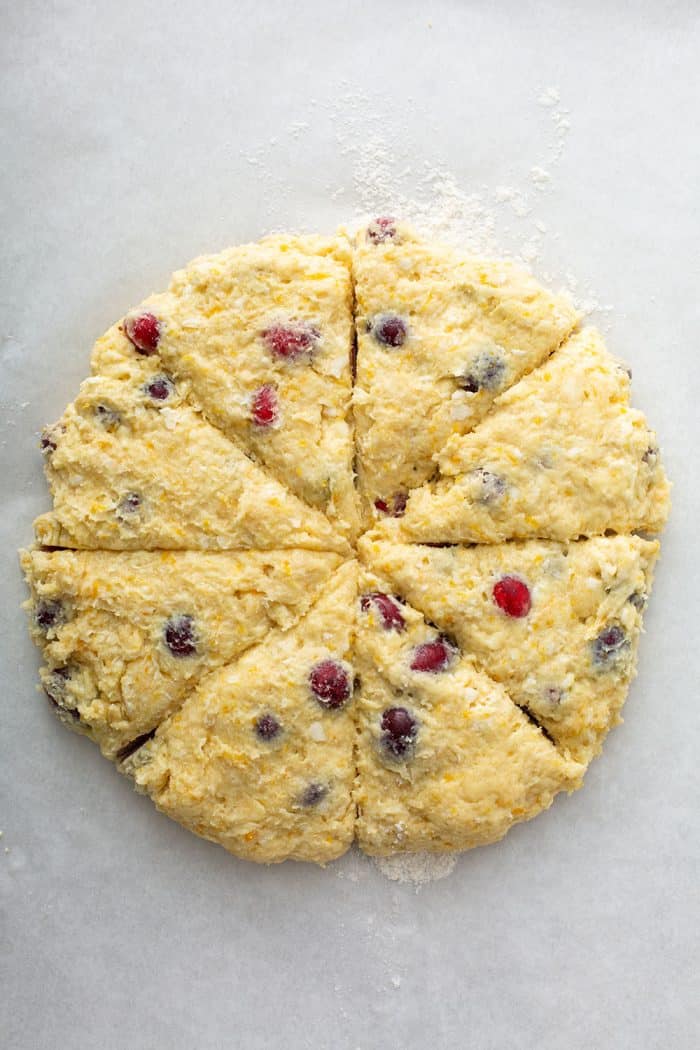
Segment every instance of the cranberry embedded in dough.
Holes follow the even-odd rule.
[[[127,337],[134,346],[137,352],[145,356],[150,356],[156,353],[161,333],[161,324],[157,317],[151,312],[128,314],[124,322],[124,330]]]
[[[531,596],[530,591],[526,583],[517,577],[513,576],[504,576],[494,584],[492,595],[495,603],[507,616],[514,618],[523,618],[529,614],[531,607]]]

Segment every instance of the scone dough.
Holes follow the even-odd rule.
[[[53,507],[35,521],[36,546],[20,556],[32,596],[27,603],[31,634],[45,656],[42,684],[62,722],[91,738],[169,816],[240,857],[267,863],[293,859],[327,863],[356,841],[369,854],[463,849],[490,842],[549,806],[557,793],[574,791],[620,713],[632,676],[669,496],[656,437],[629,401],[629,375],[565,298],[551,294],[509,263],[478,259],[421,239],[405,224],[383,216],[353,237],[279,236],[197,259],[108,331],[93,347],[92,373],[58,422],[41,437]]]

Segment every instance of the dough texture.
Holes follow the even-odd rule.
[[[574,791],[620,713],[631,680],[670,494],[655,435],[630,401],[629,376],[566,299],[549,293],[510,263],[478,259],[422,239],[404,223],[381,217],[351,238],[280,235],[195,260],[107,332],[92,349],[92,375],[41,441],[53,506],[35,522],[35,546],[19,556],[28,583],[30,631],[44,658],[41,683],[61,721],[89,737],[165,814],[242,858],[267,863],[293,859],[324,864],[341,855],[354,840],[369,854],[458,850],[491,842],[548,807],[557,793]]]

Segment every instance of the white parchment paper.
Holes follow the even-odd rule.
[[[697,971],[698,785],[698,516],[700,271],[698,245],[700,19],[694,2],[361,2],[94,2],[25,0],[0,12],[2,95],[2,268],[0,292],[0,407],[2,724],[0,878],[3,929],[0,1040],[8,1050],[150,1050],[161,1047],[370,1050],[689,1048],[698,1044],[693,976]],[[86,373],[92,339],[191,257],[283,227],[326,231],[372,207],[412,212],[529,259],[537,274],[597,307],[612,350],[632,365],[634,397],[656,428],[676,490],[625,725],[615,730],[579,793],[498,844],[460,858],[450,876],[420,886],[391,881],[355,852],[325,871],[288,864],[271,870],[236,861],[160,816],[85,741],[64,731],[35,690],[38,659],[26,635],[16,547],[31,540],[30,519],[48,505],[37,446],[39,428],[59,415]]]

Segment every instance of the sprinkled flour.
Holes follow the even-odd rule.
[[[392,857],[374,859],[375,865],[381,873],[390,880],[402,883],[412,883],[418,887],[426,883],[442,879],[450,875],[456,866],[457,855],[453,853],[436,854],[425,852],[410,854],[398,854]]]

